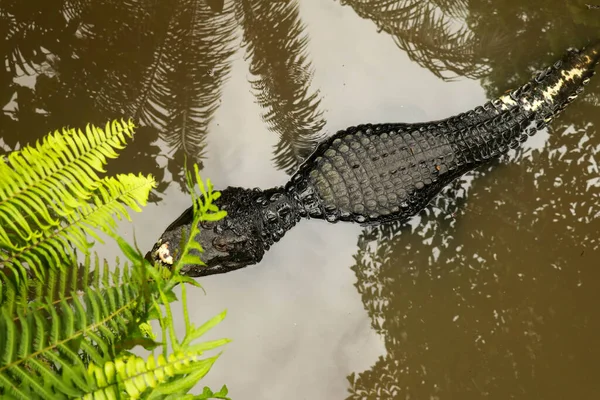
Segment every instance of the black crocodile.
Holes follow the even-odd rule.
[[[563,58],[541,72],[528,83],[470,111],[439,121],[409,124],[404,123],[366,124],[340,131],[320,144],[284,186],[266,190],[229,187],[223,190],[217,205],[229,213],[226,218],[218,222],[204,223],[196,239],[205,251],[201,256],[206,265],[184,265],[182,273],[194,277],[228,272],[259,262],[266,251],[302,218],[322,219],[330,222],[349,221],[365,225],[407,220],[423,209],[442,189],[456,178],[517,146],[543,127],[575,98],[589,81],[600,58],[600,41],[580,51],[570,49]],[[193,208],[191,207],[167,228],[146,258],[168,266],[178,260],[178,247],[183,232],[188,235],[193,218]]]

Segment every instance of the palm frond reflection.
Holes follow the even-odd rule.
[[[319,91],[311,91],[312,68],[307,55],[308,38],[304,33],[304,27],[300,21],[297,1],[243,0],[237,3],[237,14],[244,31],[243,39],[250,62],[250,72],[254,77],[251,82],[258,104],[267,110],[263,113],[263,118],[270,130],[278,134],[279,139],[274,152],[276,166],[291,174],[310,153],[316,144],[322,137],[321,131],[325,124],[320,106]]]

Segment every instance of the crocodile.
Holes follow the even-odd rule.
[[[264,190],[235,187],[225,187],[216,203],[219,208],[227,211],[227,217],[220,221],[201,223],[200,232],[194,239],[203,247],[201,258],[206,265],[183,265],[181,273],[193,277],[224,273],[260,262],[265,252],[302,219],[320,219],[333,223],[344,221],[373,225],[394,221],[406,221],[422,210],[447,185],[457,178],[518,146],[537,131],[543,128],[583,91],[583,87],[588,84],[600,59],[600,41],[579,50],[570,48],[561,59],[539,72],[527,83],[469,111],[442,120],[418,123],[397,123],[363,124],[342,130],[321,142],[285,185]],[[193,207],[189,207],[166,229],[146,257],[151,262],[171,267],[179,259],[178,248],[182,235],[188,235],[193,221]]]

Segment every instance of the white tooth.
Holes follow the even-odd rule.
[[[168,243],[165,243],[161,245],[157,251],[157,253],[161,261],[167,264],[172,265],[173,263],[173,258],[170,254],[168,247]]]

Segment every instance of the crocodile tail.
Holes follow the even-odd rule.
[[[570,104],[583,90],[594,74],[594,69],[600,60],[600,40],[579,51],[570,49],[562,59],[543,70],[530,81],[522,86],[473,110],[445,120],[439,126],[446,126],[448,130],[456,135],[455,145],[460,165],[467,167],[490,159],[505,153],[511,148],[516,148],[529,137],[544,127]]]
[[[324,219],[330,222],[353,221],[365,224],[407,220],[425,207],[432,198],[457,177],[517,146],[546,124],[575,98],[589,81],[599,60],[600,42],[580,51],[569,51],[562,60],[545,70],[528,83],[513,91],[474,109],[443,120],[409,124],[365,124],[340,131],[321,143],[284,187],[289,197],[284,200],[291,204],[299,217]]]
[[[571,50],[560,60],[543,70],[530,82],[507,95],[498,98],[505,107],[515,103],[527,113],[531,113],[535,120],[543,124],[548,122],[557,115],[582,92],[584,87],[595,73],[594,69],[600,60],[600,40],[579,51]],[[539,123],[534,131],[540,128]]]

